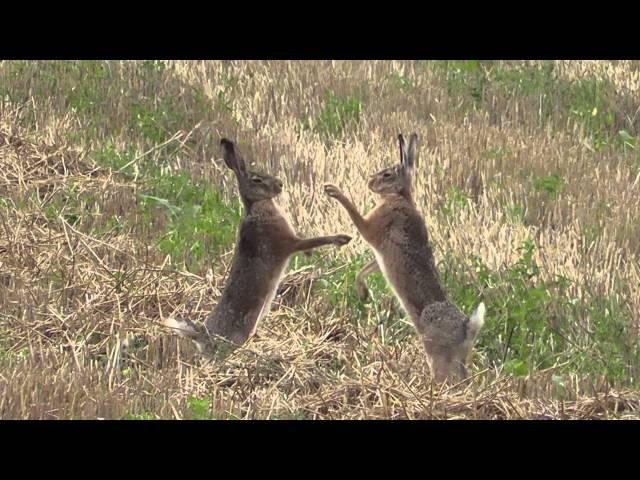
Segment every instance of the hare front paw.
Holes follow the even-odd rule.
[[[338,246],[342,246],[345,245],[351,241],[352,237],[351,237],[347,235],[335,235],[333,241],[334,245]]]
[[[324,186],[324,190],[325,192],[329,197],[336,198],[343,196],[343,195],[340,189],[334,185],[330,184],[325,184]]]

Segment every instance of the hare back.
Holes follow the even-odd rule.
[[[375,242],[371,245],[382,273],[405,310],[416,321],[425,306],[432,302],[446,300],[446,296],[440,285],[437,271],[426,228],[422,219],[413,207],[399,203],[380,206],[370,219],[377,229]]]
[[[237,255],[233,264],[227,284],[217,305],[206,321],[206,327],[209,333],[221,336],[239,344],[244,343],[254,332],[260,319],[267,314],[281,278],[287,266],[286,258],[276,263],[258,258],[250,258]]]

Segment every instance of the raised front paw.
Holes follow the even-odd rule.
[[[336,198],[343,196],[342,192],[339,188],[332,184],[325,184],[324,186],[324,190],[325,192],[329,197]]]
[[[347,235],[335,235],[334,238],[333,243],[337,246],[341,246],[345,245],[351,241],[352,237],[351,237]]]

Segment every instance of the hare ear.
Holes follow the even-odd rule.
[[[222,147],[223,151],[223,157],[226,165],[232,170],[236,173],[245,173],[245,164],[243,159],[237,151],[233,142],[225,138],[223,138],[220,143]]]
[[[404,139],[401,133],[400,135],[399,133],[398,138],[400,153],[400,162],[403,167],[407,166],[406,165],[406,148]]]
[[[417,133],[412,133],[410,137],[409,144],[408,148],[405,154],[406,167],[410,169],[414,167],[416,153],[417,137]]]

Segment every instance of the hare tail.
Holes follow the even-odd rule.
[[[478,306],[474,312],[470,317],[469,326],[469,331],[468,336],[470,339],[474,339],[483,325],[484,323],[486,310],[485,306],[482,301]]]

